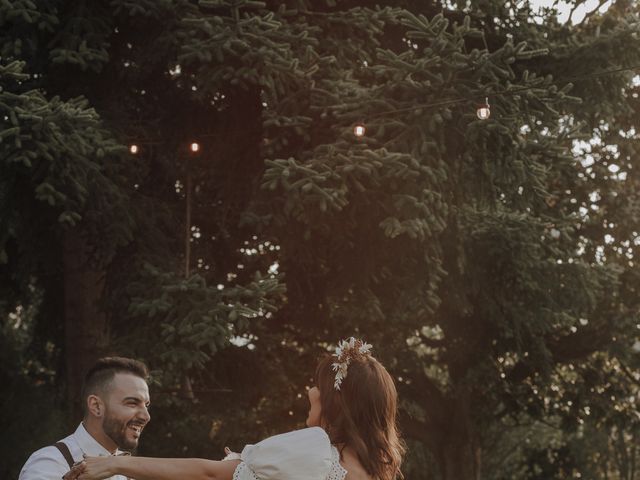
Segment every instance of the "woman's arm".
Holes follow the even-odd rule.
[[[140,480],[174,480],[178,478],[185,480],[232,480],[235,469],[240,462],[239,460],[216,461],[195,458],[185,459],[178,459],[124,456],[113,456],[111,457],[89,457],[85,459],[83,472],[79,475],[78,480],[100,480],[117,474]]]

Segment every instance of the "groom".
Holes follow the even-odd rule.
[[[149,411],[148,369],[144,364],[136,360],[120,357],[106,357],[97,361],[85,376],[82,392],[84,418],[74,433],[54,445],[42,448],[31,455],[23,467],[18,480],[60,480],[68,472],[74,463],[82,460],[84,456],[106,456],[134,449],[137,445],[143,429],[150,419]],[[112,480],[126,480],[121,476],[114,476]]]

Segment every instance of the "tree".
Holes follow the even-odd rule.
[[[48,2],[2,7],[15,28],[6,30],[4,53],[25,37],[30,51],[9,54],[24,59],[44,90],[68,98],[84,93],[112,137],[141,147],[138,156],[127,156],[122,147],[107,190],[127,203],[114,218],[102,216],[114,202],[88,202],[81,223],[89,246],[102,254],[98,269],[106,274],[102,304],[110,331],[110,349],[146,358],[156,370],[158,408],[143,445],[145,453],[173,455],[181,448],[190,455],[209,455],[208,433],[216,448],[257,440],[264,435],[295,426],[306,406],[300,391],[310,384],[314,358],[339,338],[358,333],[366,338],[397,379],[402,399],[402,428],[411,448],[405,471],[408,478],[565,478],[571,472],[600,472],[594,456],[604,443],[581,441],[580,433],[608,421],[608,442],[634,433],[619,426],[633,413],[630,403],[613,420],[597,396],[615,383],[617,399],[637,392],[637,355],[631,348],[637,338],[636,268],[633,262],[638,214],[633,163],[636,154],[637,92],[632,71],[606,72],[639,64],[637,7],[622,1],[578,24],[560,24],[552,8],[536,18],[530,5],[499,2],[392,2],[374,9],[366,2],[261,1],[135,2],[117,1],[69,5]],[[192,178],[192,229],[185,225],[186,178]],[[8,262],[6,278],[33,279],[34,267],[25,274]],[[184,147],[196,137],[203,147],[199,158],[188,158]],[[61,26],[54,32],[22,19],[41,17]],[[549,447],[531,439],[527,426],[556,442]],[[475,109],[489,97],[490,119],[477,119]],[[185,269],[185,228],[195,261]],[[108,227],[124,235],[116,242],[98,227]],[[366,136],[354,137],[352,127],[364,121]],[[34,303],[23,295],[6,310]],[[41,212],[25,211],[25,224],[32,224]],[[41,286],[43,294],[55,297],[55,289]]]
[[[574,97],[567,77],[580,77],[590,72],[636,65],[638,50],[628,49],[620,59],[612,55],[636,36],[637,20],[620,21],[626,7],[621,4],[597,21],[575,27],[559,25],[548,12],[548,29],[532,28],[530,10],[486,3],[466,21],[455,13],[425,17],[403,10],[335,9],[328,12],[304,12],[307,32],[323,31],[317,57],[298,56],[303,71],[319,70],[306,89],[296,88],[296,104],[262,78],[265,126],[282,126],[266,136],[267,169],[263,186],[274,190],[275,226],[281,228],[282,266],[289,277],[287,315],[306,319],[296,336],[308,336],[315,325],[321,342],[337,332],[359,330],[387,345],[391,365],[396,360],[408,411],[405,431],[432,451],[444,478],[478,478],[481,473],[482,430],[495,414],[507,416],[528,407],[542,386],[551,386],[552,372],[590,360],[593,353],[608,349],[619,330],[629,344],[628,320],[634,319],[634,302],[620,302],[622,280],[633,268],[626,260],[595,255],[605,239],[602,231],[585,233],[592,220],[580,210],[580,202],[605,183],[623,196],[620,179],[580,177],[583,167],[573,143],[590,136],[594,125],[616,124],[631,88],[630,74],[583,80]],[[493,95],[493,117],[487,122],[475,120],[473,102]],[[468,99],[461,107],[415,108],[417,97],[427,104],[449,99]],[[366,118],[368,135],[361,141],[350,136],[351,126]],[[381,34],[394,28],[405,29],[406,46]],[[581,107],[579,101],[592,88],[600,101]],[[616,203],[636,212],[634,195]],[[584,252],[581,238],[587,238],[594,251]],[[602,52],[595,65],[585,53]],[[325,65],[321,62],[334,51],[338,55]],[[238,41],[238,48],[256,51]]]
[[[181,33],[177,26],[192,6],[189,2],[136,4],[111,2],[72,5],[62,2],[18,2],[1,6],[3,60],[13,61],[3,74],[3,117],[10,125],[3,125],[2,238],[3,331],[21,335],[7,340],[21,360],[19,371],[2,370],[16,384],[26,383],[25,397],[45,389],[40,379],[46,371],[47,389],[60,393],[54,399],[77,407],[81,375],[97,356],[113,352],[145,357],[157,366],[156,380],[170,391],[175,388],[190,393],[188,371],[228,342],[232,324],[245,331],[248,317],[269,312],[282,289],[276,275],[249,271],[245,282],[223,292],[196,271],[184,278],[184,260],[176,253],[185,242],[178,225],[183,222],[184,190],[176,191],[174,184],[184,173],[184,159],[174,155],[193,135],[198,113],[208,115],[217,109],[198,104],[166,68],[175,66],[175,49]],[[56,431],[41,431],[22,446],[26,451],[58,438],[78,417],[67,413],[68,424],[49,422]],[[141,141],[141,156],[131,158],[125,145],[129,135]],[[234,205],[222,215],[234,230],[243,205]],[[229,195],[243,201],[239,188],[224,186]],[[172,352],[158,352],[156,347],[172,339]],[[194,203],[201,201],[198,183],[209,179],[196,178]],[[182,130],[173,127],[179,115],[188,120]],[[24,451],[7,470],[15,475]],[[25,410],[14,423],[23,426],[29,413]],[[149,55],[160,46],[167,47],[164,56]],[[150,331],[143,348],[136,340]],[[169,103],[150,109],[160,97]],[[222,253],[217,260],[223,265],[231,260]],[[222,231],[220,246],[224,247],[228,235]],[[142,317],[134,332],[131,336],[131,324]],[[156,43],[148,44],[145,35],[153,35]],[[132,51],[132,42],[145,49]],[[210,148],[201,161],[212,158]],[[204,215],[197,204],[195,214]],[[164,29],[173,20],[174,28]],[[25,64],[25,74],[17,71]]]

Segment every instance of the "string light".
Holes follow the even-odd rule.
[[[489,118],[490,116],[490,106],[487,97],[484,104],[480,104],[478,107],[476,112],[477,116],[480,120],[485,120]]]
[[[138,145],[134,144],[133,144],[129,146],[129,150],[131,154],[135,155],[139,152],[139,148]]]
[[[365,135],[366,131],[366,129],[364,125],[362,124],[358,124],[354,126],[353,132],[356,137],[362,137]]]
[[[415,104],[409,107],[387,110],[371,114],[368,118],[376,118],[397,113],[411,112],[417,110],[448,106],[473,101],[474,97],[457,98],[442,100],[437,102],[422,104]],[[629,67],[623,67],[615,69],[592,73],[584,75],[557,79],[554,83],[569,82],[573,82],[596,77],[619,73],[635,71],[640,69],[640,64]],[[527,91],[541,88],[540,84],[531,86],[514,88],[506,90],[491,92],[492,97],[512,96]],[[485,99],[486,103],[478,106],[476,113],[478,117],[483,120],[489,118],[490,114],[490,106],[487,99]],[[354,136],[363,137],[366,133],[366,127],[362,124],[356,124],[353,129]],[[206,138],[219,138],[227,134],[215,134],[203,134],[199,137]],[[200,150],[200,145],[194,142],[190,146],[192,153],[196,153]],[[135,155],[138,151],[137,145],[130,145],[130,152]],[[160,144],[160,141],[153,141],[145,143],[154,144]]]
[[[412,112],[416,110],[443,107],[473,101],[475,97],[457,98],[447,99],[431,103],[419,104],[415,104],[411,106],[402,108],[394,109],[373,113],[367,118],[376,118],[398,113]],[[629,67],[623,67],[615,69],[592,73],[580,76],[558,78],[554,83],[574,82],[583,80],[612,74],[636,71],[640,69],[640,64]],[[541,85],[532,85],[530,86],[513,88],[506,90],[501,90],[490,93],[494,97],[501,97],[512,96],[527,91],[541,88]]]

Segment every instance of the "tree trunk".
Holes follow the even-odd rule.
[[[107,325],[106,314],[99,309],[99,303],[104,290],[104,273],[90,264],[87,245],[78,230],[68,230],[64,238],[64,299],[65,357],[67,392],[67,398],[71,416],[74,420],[81,417],[82,404],[80,394],[84,375],[89,367],[103,354],[108,344]]]
[[[440,470],[443,480],[480,480],[481,451],[477,437],[473,430],[469,405],[469,398],[467,392],[458,392],[457,396],[451,400],[448,418],[447,427],[444,433],[439,453],[437,456]]]

